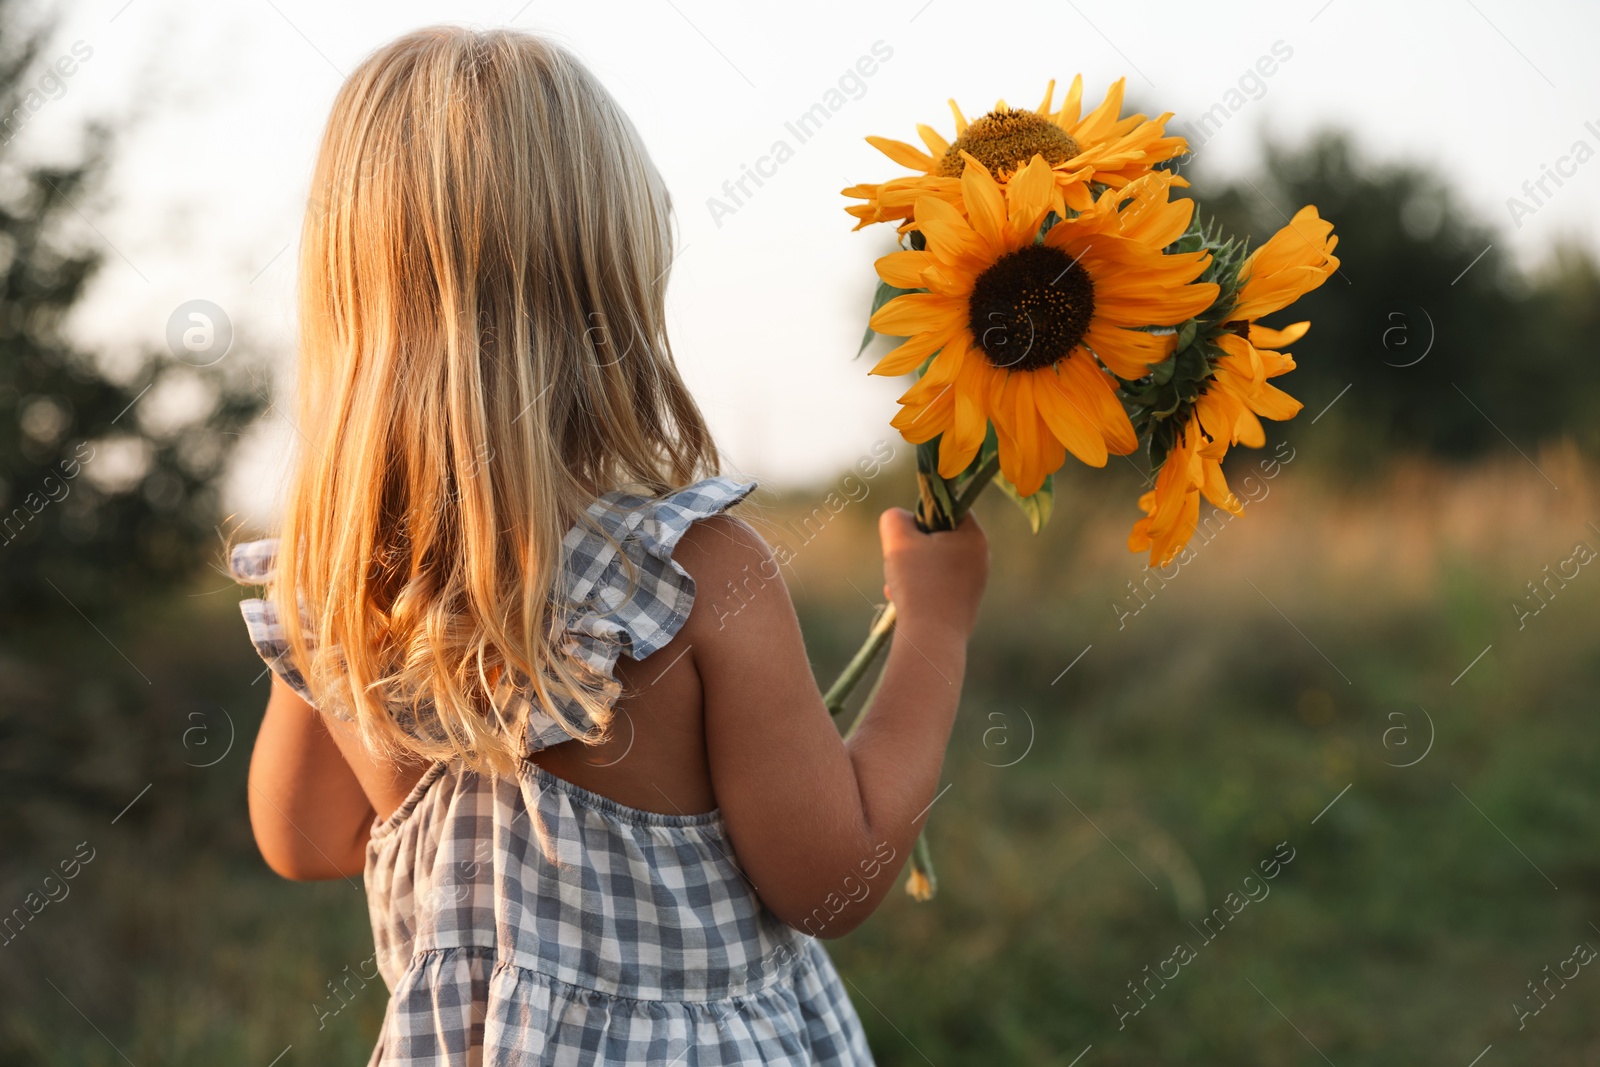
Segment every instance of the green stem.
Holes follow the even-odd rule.
[[[824,695],[825,706],[831,715],[836,716],[843,711],[848,698],[872,664],[892,633],[896,617],[895,605],[891,602],[884,609],[869,632],[866,640]]]
[[[960,522],[971,508],[980,494],[984,491],[999,471],[999,456],[995,454],[985,461],[967,482],[955,502],[956,509],[952,519],[952,528]]]
[[[883,672],[880,671],[875,677],[871,686],[866,696],[862,701],[859,709],[848,728],[844,732],[844,740],[848,743],[864,722],[867,716],[867,711],[872,705],[883,682]]]

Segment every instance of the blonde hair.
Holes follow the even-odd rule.
[[[572,736],[595,741],[610,719],[608,685],[569,655],[559,582],[562,537],[599,492],[626,484],[659,493],[718,471],[715,444],[670,355],[664,320],[664,285],[673,256],[669,197],[635,129],[594,75],[566,50],[527,33],[436,27],[409,33],[367,58],[338,92],[317,158],[300,254],[298,425],[302,445],[286,498],[272,597],[319,708],[349,710],[369,745],[504,773],[523,757],[522,723],[508,721],[507,681],[553,713],[555,693],[574,697],[597,728],[588,732],[556,715]]]

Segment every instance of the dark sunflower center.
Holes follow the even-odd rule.
[[[1075,139],[1050,120],[1034,112],[1025,110],[997,110],[973,121],[948,149],[938,164],[937,173],[945,177],[959,177],[964,169],[963,150],[975,157],[998,179],[1004,180],[1038,154],[1052,165],[1070,160],[1079,154],[1080,148]]]
[[[993,366],[1004,369],[1028,371],[1044,368],[1067,356],[1085,336],[1094,312],[1094,287],[1087,271],[1064,251],[1045,245],[1030,245],[1002,256],[978,276],[969,299],[969,324],[978,347]]]

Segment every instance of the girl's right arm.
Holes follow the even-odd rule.
[[[703,590],[684,630],[704,691],[706,741],[713,787],[742,869],[767,907],[789,924],[819,937],[838,937],[860,924],[884,898],[907,859],[932,803],[961,692],[968,641],[986,579],[988,558],[985,536],[970,514],[955,531],[927,534],[917,529],[910,513],[897,507],[880,518],[887,593],[896,606],[897,621],[881,684],[860,728],[846,744],[824,706],[808,661],[796,615],[782,578],[760,579],[780,571],[765,541],[744,522],[723,515],[695,524],[674,553]],[[713,594],[730,586],[741,591],[738,613],[729,612]]]

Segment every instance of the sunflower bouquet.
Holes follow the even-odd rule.
[[[1307,333],[1308,321],[1273,329],[1258,322],[1318,286],[1339,267],[1331,225],[1307,205],[1259,249],[1196,220],[1194,200],[1172,196],[1189,183],[1165,165],[1188,150],[1184,138],[1164,134],[1170,116],[1121,115],[1124,82],[1114,82],[1100,106],[1083,116],[1081,76],[1057,110],[1052,82],[1037,110],[1012,109],[1003,102],[970,123],[953,101],[955,141],[922,124],[916,128],[926,149],[876,136],[867,141],[912,174],[844,190],[859,224],[896,223],[902,247],[876,261],[879,282],[862,352],[877,333],[903,339],[871,369],[876,375],[917,375],[891,424],[917,448],[918,522],[926,529],[952,529],[991,483],[1020,506],[1036,533],[1050,519],[1053,475],[1072,457],[1095,468],[1145,447],[1152,479],[1127,542],[1132,552],[1148,552],[1151,566],[1166,566],[1183,552],[1197,525],[1201,497],[1235,515],[1244,511],[1222,472],[1228,448],[1266,443],[1260,419],[1292,419],[1302,405],[1270,382],[1296,367],[1286,347]],[[892,634],[895,608],[890,604],[825,699],[836,715]],[[925,840],[918,840],[907,891],[928,900],[936,888]]]

